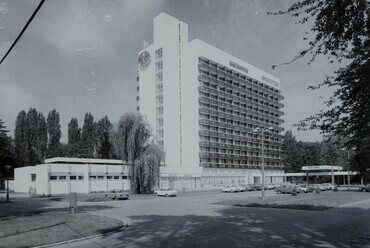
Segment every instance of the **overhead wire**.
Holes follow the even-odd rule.
[[[21,37],[28,27],[29,25],[32,21],[38,12],[45,1],[46,0],[41,0],[39,4],[28,21],[27,22],[18,36],[12,44],[11,46],[3,57],[0,62],[0,66],[2,63],[6,58]]]

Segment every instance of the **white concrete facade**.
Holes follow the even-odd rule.
[[[129,190],[130,186],[128,176],[129,170],[129,166],[124,164],[119,160],[92,159],[70,158],[54,158],[50,159],[46,159],[44,164],[33,166],[18,168],[15,169],[14,192],[33,193],[44,195],[66,194],[72,192],[82,193],[101,192],[106,192],[112,190]]]
[[[224,159],[221,149],[222,145],[216,145],[222,140],[221,136],[210,137],[217,141],[204,145],[201,133],[204,126],[200,124],[204,121],[200,112],[202,108],[202,96],[200,90],[204,82],[200,79],[202,75],[200,59],[217,64],[218,68],[229,69],[244,82],[249,80],[257,85],[254,89],[260,87],[260,92],[266,89],[271,91],[269,97],[273,97],[270,104],[265,100],[266,107],[260,107],[260,112],[268,113],[265,115],[257,113],[259,119],[265,122],[251,121],[249,131],[241,132],[247,136],[256,127],[270,127],[270,121],[274,129],[272,137],[274,137],[276,144],[269,154],[274,154],[267,163],[266,176],[266,182],[283,182],[283,177],[274,177],[282,172],[282,167],[280,159],[281,147],[282,116],[281,107],[280,83],[279,79],[225,52],[197,39],[188,42],[188,25],[181,21],[162,12],[154,20],[154,35],[153,44],[146,47],[138,53],[139,61],[139,111],[146,116],[158,143],[164,149],[166,156],[165,166],[161,168],[161,184],[178,188],[198,188],[208,184],[223,184],[227,181],[238,183],[257,183],[261,181],[260,156],[247,149],[247,138],[243,138],[245,142],[245,148],[231,147],[232,152],[244,152],[245,156],[241,160],[235,156],[228,160]],[[217,150],[217,155],[207,157],[205,150],[213,148]],[[240,134],[240,128],[235,125],[231,129]],[[224,79],[221,73],[215,73],[215,78]],[[210,117],[219,118],[224,115],[217,113]],[[256,149],[262,141],[254,141]],[[240,118],[235,116],[231,121],[238,122]],[[214,123],[212,128],[218,128],[219,123]],[[245,124],[247,125],[247,111],[245,111]],[[232,141],[239,145],[241,139]],[[236,99],[232,100],[239,104],[243,102]],[[247,150],[253,157],[247,158]],[[214,97],[220,97],[219,93],[215,93]],[[229,107],[235,110],[239,107]],[[223,104],[218,103],[217,108]],[[269,111],[270,107],[275,109]]]

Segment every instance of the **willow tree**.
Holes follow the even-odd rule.
[[[131,191],[134,193],[142,193],[149,192],[151,188],[155,183],[152,177],[157,177],[158,171],[154,172],[154,171],[159,169],[153,168],[153,161],[158,161],[150,156],[154,153],[152,150],[152,146],[150,140],[150,133],[149,126],[141,114],[127,113],[121,117],[119,121],[114,126],[111,133],[111,138],[116,155],[125,162],[127,162],[130,166],[130,174],[129,172],[130,179]]]
[[[143,193],[150,193],[151,189],[155,185],[159,182],[159,176],[160,171],[159,167],[164,159],[164,154],[159,146],[152,142],[145,150],[136,163],[135,168],[132,175],[136,180],[136,191]]]

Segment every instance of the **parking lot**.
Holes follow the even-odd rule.
[[[288,194],[278,194],[272,190],[266,191],[266,198],[262,200],[260,191],[233,193],[223,193],[217,190],[182,192],[176,197],[161,197],[153,195],[131,195],[129,200],[111,200],[95,202],[85,202],[92,197],[99,197],[99,194],[83,194],[79,196],[78,208],[80,212],[104,216],[123,220],[129,225],[126,230],[118,233],[65,245],[59,247],[200,247],[327,247],[370,247],[370,212],[370,192],[348,191],[344,189],[337,192],[331,191],[324,191],[318,194],[314,193],[301,193],[296,196]],[[68,211],[68,201],[66,197],[50,198],[30,197],[26,195],[11,194],[12,204],[0,204],[0,212],[17,210],[30,211],[36,210],[51,211]],[[284,209],[277,209],[234,207],[239,204],[244,205],[250,203],[270,204],[305,204],[330,206],[335,208],[324,211],[308,211]]]

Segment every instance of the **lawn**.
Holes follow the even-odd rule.
[[[64,212],[33,212],[29,213],[14,214],[0,217],[0,247],[30,247],[37,246],[86,237],[98,234],[102,234],[111,231],[119,229],[123,227],[123,222],[119,220],[104,217],[81,213],[71,214]]]

